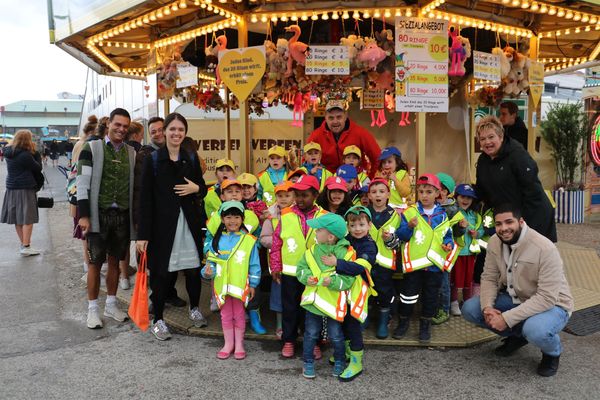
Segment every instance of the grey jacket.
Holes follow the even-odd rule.
[[[90,208],[90,232],[95,233],[100,232],[98,202],[103,170],[104,156],[104,151],[103,146],[107,146],[103,139],[88,142],[92,155],[92,166],[90,171],[86,168],[82,170],[76,181],[77,187],[77,200],[89,200]],[[124,144],[128,152],[129,164],[129,203],[130,225],[130,233],[131,237],[135,237],[132,215],[133,209],[133,194],[134,178],[135,156],[135,151],[131,146]]]
[[[556,245],[533,229],[529,227],[523,231],[522,236],[516,244],[512,245],[512,255],[509,267],[503,254],[503,244],[497,235],[492,236],[488,243],[487,253],[483,272],[481,276],[481,289],[480,298],[482,311],[485,307],[493,307],[499,291],[504,290],[517,297],[513,300],[518,306],[502,314],[508,326],[512,327],[528,318],[558,306],[570,313],[574,310],[574,304],[564,272],[562,259]],[[507,282],[507,272],[510,268],[512,276],[512,289]]]

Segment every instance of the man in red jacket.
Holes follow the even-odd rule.
[[[368,175],[372,179],[378,167],[378,158],[381,152],[380,147],[371,133],[367,130],[348,119],[345,100],[329,100],[326,105],[325,120],[321,126],[313,131],[309,137],[306,143],[315,142],[320,144],[322,151],[322,157],[321,162],[330,172],[335,173],[337,168],[343,164],[343,151],[346,146],[354,145],[361,149],[362,155],[361,165],[368,166],[364,156],[368,157],[369,163]]]

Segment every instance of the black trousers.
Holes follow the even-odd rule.
[[[372,269],[371,273],[374,284],[374,288],[378,295],[376,298],[380,308],[390,308],[395,296],[394,282],[392,278],[395,271],[381,266],[377,264],[375,264]]]
[[[431,318],[436,314],[438,303],[438,292],[441,286],[442,280],[442,271],[431,272],[424,270],[417,271],[404,274],[401,285],[400,296],[400,303],[398,312],[400,317],[411,317],[414,306],[419,299],[421,300],[421,317],[426,318]]]
[[[282,313],[282,338],[283,342],[295,342],[298,336],[298,330],[301,323],[304,319],[304,311],[300,305],[300,299],[305,287],[295,276],[289,276],[281,274]]]
[[[480,284],[480,280],[484,265],[486,256],[486,250],[482,248],[480,253],[478,254],[477,254],[475,263],[473,280],[475,284]]]
[[[164,272],[150,271],[150,286],[152,293],[150,297],[153,304],[154,316],[154,322],[163,319],[163,315],[166,299],[172,297],[174,282],[177,278],[177,272],[172,272],[164,271]],[[200,267],[183,270],[185,277],[190,309],[198,307],[201,291],[201,280]]]
[[[350,341],[350,349],[353,351],[359,351],[363,350],[364,346],[362,332],[361,323],[355,318],[348,314],[347,314],[344,319],[342,326],[343,331],[345,339]]]

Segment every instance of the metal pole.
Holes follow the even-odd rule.
[[[239,115],[240,131],[241,142],[240,140],[240,166],[245,169],[242,172],[252,172],[251,159],[251,146],[250,148],[251,136],[249,130],[249,109],[247,101],[240,101]],[[238,48],[247,47],[248,45],[248,38],[247,17],[245,14],[238,23],[237,27],[238,37]]]
[[[416,148],[417,152],[416,163],[417,164],[416,177],[414,178],[418,178],[421,174],[425,172],[426,150],[426,112],[417,112],[416,131]]]
[[[229,89],[225,86],[225,97],[226,107],[225,112],[226,134],[225,142],[226,146],[226,158],[231,160],[231,121],[230,100],[229,102],[230,93]]]

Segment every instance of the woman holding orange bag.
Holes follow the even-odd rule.
[[[186,287],[189,298],[189,317],[196,327],[204,327],[208,325],[198,307],[201,287],[200,267],[203,241],[202,229],[206,227],[206,217],[201,202],[207,191],[197,155],[181,149],[181,144],[187,133],[188,127],[186,119],[178,113],[172,113],[165,118],[164,127],[166,146],[154,152],[144,160],[141,189],[137,249],[141,253],[147,251],[147,259],[150,278],[151,298],[154,310],[154,318],[151,331],[158,340],[169,340],[171,335],[163,319],[165,300],[171,288],[173,275],[183,269],[186,279]]]

